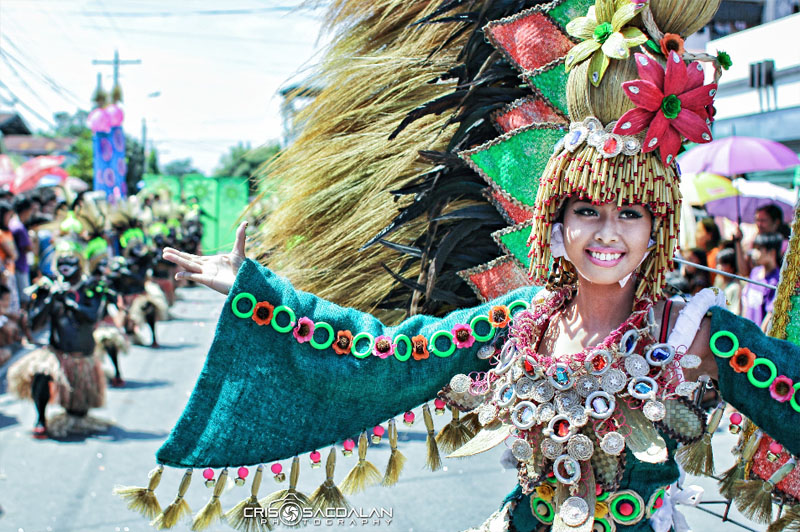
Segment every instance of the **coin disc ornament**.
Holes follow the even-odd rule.
[[[587,503],[583,498],[573,496],[568,498],[563,502],[559,511],[559,517],[563,520],[565,524],[571,527],[576,527],[581,525],[586,522],[589,516],[589,508]]]

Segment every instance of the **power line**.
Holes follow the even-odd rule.
[[[48,104],[44,100],[38,93],[37,91],[32,88],[22,76],[19,72],[10,61],[11,56],[6,52],[0,49],[0,57],[2,57],[5,63],[8,67],[12,71],[22,84],[42,105],[47,106]]]
[[[50,127],[55,127],[55,123],[48,119],[43,116],[38,112],[23,101],[4,83],[0,80],[0,87],[4,88],[10,94],[13,99],[11,105],[15,106],[19,104],[40,120],[46,123]]]

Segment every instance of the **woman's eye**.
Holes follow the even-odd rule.
[[[584,208],[575,208],[574,213],[580,216],[597,216],[597,211],[594,209],[586,207],[582,207]]]
[[[637,211],[628,209],[625,210],[624,210],[620,213],[620,217],[624,219],[638,219],[643,217],[643,215]]]

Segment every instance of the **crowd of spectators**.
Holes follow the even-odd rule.
[[[34,342],[27,321],[27,311],[30,301],[25,289],[41,275],[44,268],[46,274],[51,269],[50,260],[53,254],[50,225],[59,206],[63,204],[52,189],[36,189],[26,193],[13,195],[6,191],[0,191],[0,365],[10,357],[9,345],[19,342],[23,345]]]
[[[689,265],[683,265],[671,282],[672,286],[684,294],[695,294],[704,288],[713,286],[722,289],[726,296],[729,311],[752,320],[767,332],[772,313],[776,291],[763,284],[774,286],[778,284],[783,256],[788,246],[789,228],[783,221],[783,215],[780,207],[770,204],[758,209],[755,218],[756,233],[749,239],[744,239],[740,228],[727,240],[722,239],[720,230],[712,217],[702,218],[697,225],[695,238],[697,247],[684,250],[682,254],[685,260],[695,264],[748,278],[761,284],[750,283]]]

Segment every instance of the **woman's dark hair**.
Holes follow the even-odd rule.
[[[721,235],[718,227],[713,218],[709,217],[705,217],[700,220],[700,224],[701,224],[706,232],[710,236],[709,241],[706,246],[706,251],[709,251],[715,248],[719,245],[721,239]]]
[[[4,296],[6,294],[10,294],[10,288],[4,284],[0,284],[0,297]]]
[[[782,250],[784,238],[780,233],[765,233],[763,234],[758,234],[755,239],[753,246],[756,248],[760,248],[769,251],[775,251],[776,262],[779,266],[782,261]]]
[[[697,257],[697,264],[704,266],[708,266],[707,255],[706,251],[700,248],[690,248],[689,252]]]
[[[723,248],[717,253],[716,260],[717,266],[728,266],[736,270],[736,254],[734,249],[728,248]]]
[[[5,223],[4,219],[8,212],[13,212],[13,207],[9,202],[5,201],[0,201],[0,230],[8,231],[9,229]]]

